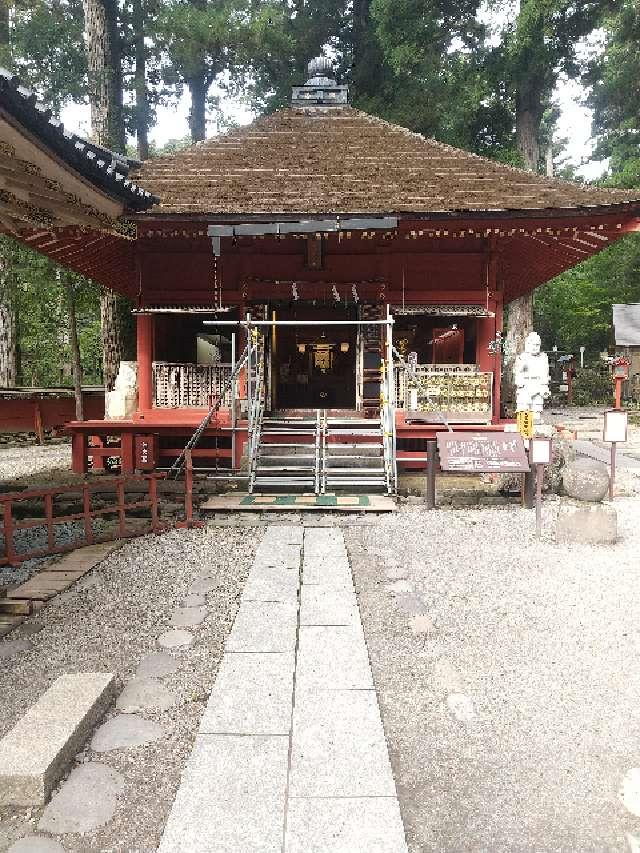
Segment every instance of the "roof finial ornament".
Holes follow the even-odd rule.
[[[311,60],[308,64],[308,70],[309,78],[304,86],[293,86],[292,106],[326,106],[343,105],[348,103],[348,87],[336,84],[333,61],[327,56],[321,55]]]

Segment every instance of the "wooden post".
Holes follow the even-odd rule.
[[[427,510],[436,508],[436,465],[437,441],[434,437],[433,439],[427,439],[427,467],[426,490],[425,501]]]
[[[73,432],[72,437],[72,469],[74,473],[81,474],[86,474],[88,469],[88,436],[83,432]]]
[[[188,526],[192,525],[193,517],[193,470],[191,450],[187,449],[185,452],[185,520]]]
[[[123,432],[121,435],[121,445],[120,449],[121,457],[121,474],[130,474],[134,473],[135,464],[134,455],[134,444],[135,438],[133,434],[129,432]]]
[[[16,560],[16,556],[13,534],[13,527],[12,504],[12,500],[5,500],[3,504],[4,538],[5,546],[5,553],[9,564],[14,565],[18,564],[20,560]]]
[[[612,441],[611,446],[611,464],[609,484],[609,497],[612,501],[614,497],[614,490],[616,470],[616,457],[617,443]]]
[[[118,480],[116,487],[118,511],[118,518],[119,532],[120,536],[124,538],[126,531],[125,491],[124,480]]]
[[[158,516],[157,481],[155,476],[151,475],[149,479],[149,496],[151,515],[152,529],[154,533],[158,533],[160,528]]]
[[[84,518],[85,538],[87,545],[91,545],[94,541],[91,513],[91,505],[89,487],[88,483],[83,483],[83,510]]]
[[[34,404],[34,419],[35,433],[37,438],[38,444],[43,445],[45,442],[45,437],[41,406],[37,400]]]
[[[44,503],[47,532],[48,547],[51,552],[55,547],[55,537],[53,525],[53,497],[51,493],[44,493]]]
[[[151,411],[153,405],[153,349],[154,317],[149,314],[138,314],[136,318],[137,326],[137,354],[138,376],[138,411],[143,412]]]
[[[544,473],[544,466],[541,464],[537,464],[536,467],[536,537],[540,539],[542,530],[542,517],[541,513],[542,505],[542,489]]]

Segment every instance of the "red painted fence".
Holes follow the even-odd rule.
[[[193,521],[193,473],[191,457],[189,453],[186,458],[185,477],[185,520],[172,524],[164,523],[159,519],[158,504],[158,481],[167,477],[164,473],[145,474],[111,478],[98,478],[78,484],[0,494],[0,505],[2,509],[1,531],[4,538],[4,554],[0,556],[0,565],[17,565],[29,559],[68,552],[84,546],[154,533],[160,533],[173,527],[192,527],[199,523]],[[15,534],[21,530],[46,527],[47,545],[20,552],[16,549]],[[65,515],[54,515],[54,501],[57,496],[82,494],[82,511]],[[17,504],[24,501],[42,499],[44,516],[20,521],[16,520],[14,511]],[[56,525],[75,521],[83,521],[83,529],[78,538],[64,544],[56,543]],[[116,529],[104,535],[96,536],[93,529],[93,519],[109,515],[117,515]],[[139,522],[133,529],[127,526],[127,511],[143,508],[151,510],[147,525],[141,529]],[[96,509],[91,508],[91,493],[102,493],[113,488],[115,492],[115,502]],[[127,502],[126,495],[127,486],[146,482],[147,488],[145,497]],[[137,517],[138,522],[148,520]]]

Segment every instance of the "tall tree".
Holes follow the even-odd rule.
[[[88,82],[92,137],[96,143],[119,152],[124,152],[126,140],[123,107],[122,64],[122,49],[118,21],[118,8],[115,0],[83,0],[85,23],[85,38],[87,54]],[[101,289],[100,309],[102,332],[104,385],[107,390],[113,389],[121,360],[126,357],[127,342],[122,322],[124,300],[111,290],[105,288]]]
[[[0,387],[11,387],[17,385],[18,365],[18,346],[17,325],[10,272],[10,254],[7,240],[2,238],[0,242]],[[9,59],[10,49],[9,9],[7,5],[3,3],[0,7],[0,61]]]
[[[502,73],[507,86],[512,87],[515,103],[515,124],[517,148],[524,167],[535,172],[549,168],[541,154],[543,118],[559,76],[563,73],[570,77],[577,77],[580,71],[576,53],[581,39],[593,31],[602,19],[608,0],[521,0],[518,16],[506,27],[500,51],[502,58]],[[507,308],[506,358],[503,395],[506,400],[514,400],[514,377],[515,355],[522,350],[526,337],[533,328],[533,295],[526,295],[512,301]]]
[[[6,238],[0,238],[0,388],[15,387],[18,383],[18,334],[14,287],[11,271],[11,252]]]
[[[132,0],[132,25],[134,48],[135,127],[138,157],[142,160],[149,159],[149,134],[150,113],[146,71],[147,65],[147,50],[145,42],[146,24],[146,0]]]

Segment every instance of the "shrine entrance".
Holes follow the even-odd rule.
[[[274,325],[271,329],[270,349],[271,355],[271,410],[296,409],[356,409],[358,328],[353,322],[357,320],[357,308],[340,306],[336,308],[306,304],[270,308],[269,319],[290,322],[300,321],[300,325]],[[335,321],[349,321],[349,325],[334,325]]]

